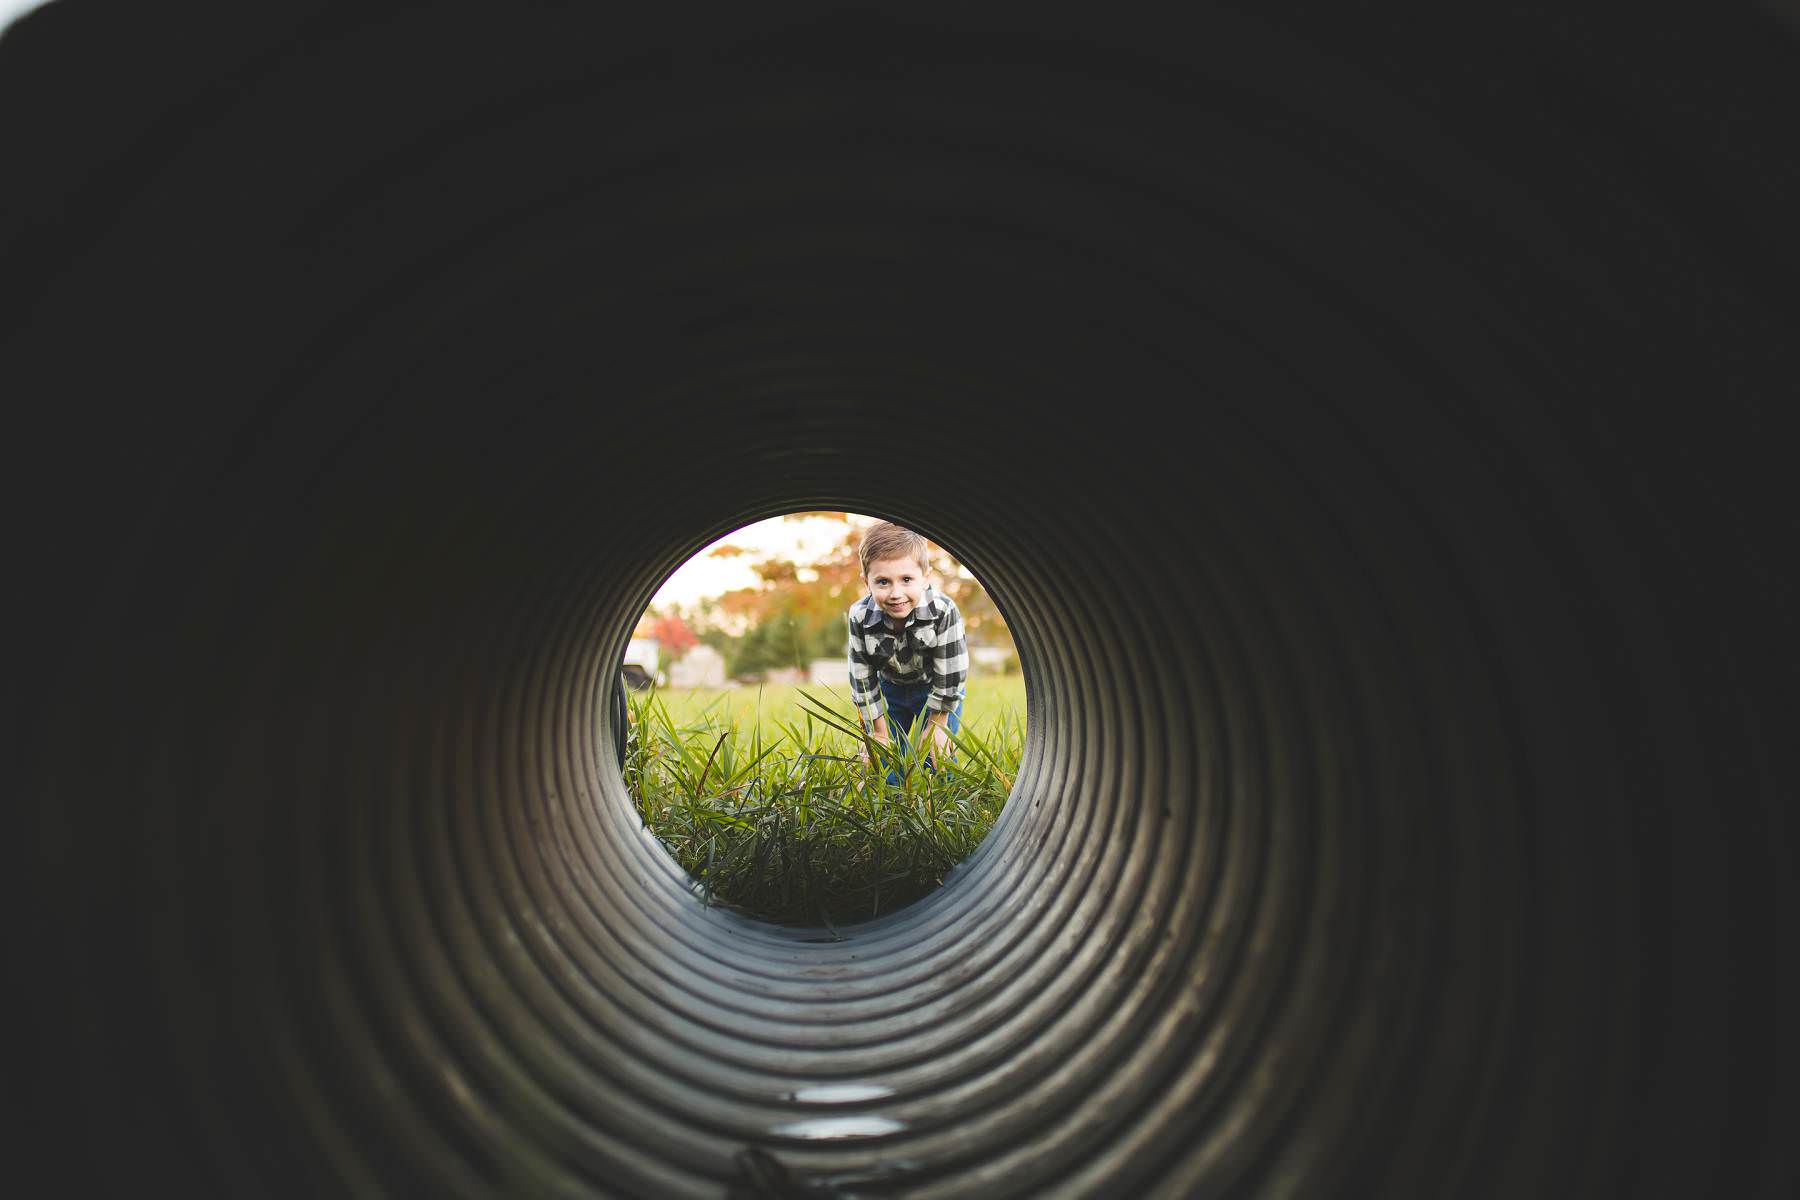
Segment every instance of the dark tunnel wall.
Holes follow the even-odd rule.
[[[168,1185],[199,1195],[1769,1196],[1790,1194],[1789,887],[1784,758],[1793,515],[1781,421],[1792,401],[1800,53],[1791,28],[1756,9],[1615,21],[1586,6],[1400,14],[1221,7],[1187,19],[831,10],[399,12],[368,5],[203,10],[54,1],[0,38],[4,354],[12,522],[15,954],[19,1171],[77,1195]],[[996,832],[936,895],[836,939],[707,910],[628,809],[602,717],[628,628],[664,576],[713,537],[763,515],[827,506],[912,522],[981,574],[1016,633],[1031,689],[1026,763]]]

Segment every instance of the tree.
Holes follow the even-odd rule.
[[[671,660],[677,659],[699,642],[698,637],[678,612],[654,616],[643,628],[643,635],[656,639],[662,652]]]

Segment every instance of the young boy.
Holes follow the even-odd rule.
[[[928,546],[923,536],[889,521],[871,526],[860,543],[859,563],[868,594],[854,602],[847,611],[850,694],[865,728],[873,740],[906,752],[909,732],[923,713],[922,745],[937,762],[948,762],[952,749],[949,735],[958,731],[969,663],[960,611],[951,599],[929,585]],[[889,783],[898,783],[898,771],[889,771]]]

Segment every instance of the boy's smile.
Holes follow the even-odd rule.
[[[870,563],[865,581],[871,596],[885,616],[895,625],[903,624],[922,601],[926,584],[924,572],[912,558],[877,559]]]

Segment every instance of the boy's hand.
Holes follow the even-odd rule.
[[[951,737],[946,725],[934,722],[931,726],[931,737],[933,750],[939,761],[946,761],[953,748]]]
[[[889,745],[889,739],[884,731],[870,731],[868,735],[869,739],[884,746]],[[859,758],[863,764],[867,765],[870,761],[868,744],[866,741],[858,744],[857,752]]]

